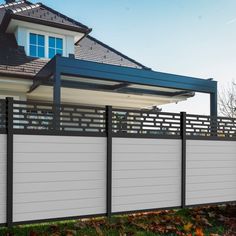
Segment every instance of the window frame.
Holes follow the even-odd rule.
[[[48,57],[51,58],[50,55],[50,49],[52,49],[56,51],[61,50],[62,52],[61,56],[62,54],[63,56],[64,48],[63,42],[64,42],[63,38],[59,37],[55,37],[50,35],[48,38],[48,45],[49,43],[48,50]],[[55,47],[50,47],[50,38],[54,38],[55,40]],[[57,41],[58,39],[62,40],[62,48],[58,48],[57,45]]]
[[[62,56],[66,56],[66,50],[67,52],[66,45],[66,37],[63,35],[52,33],[46,32],[35,30],[29,30],[31,29],[27,30],[27,49],[26,51],[28,56],[30,56],[30,34],[43,35],[45,38],[45,50],[44,55],[46,56],[42,58],[47,59],[52,59],[50,58],[49,57],[49,37],[53,37],[62,39],[63,41],[62,46],[63,44],[63,52]]]
[[[45,35],[41,34],[37,34],[30,32],[29,37],[29,55],[32,57],[40,57],[39,54],[39,48],[44,49],[44,52],[43,53],[45,58],[45,49],[46,41],[45,43],[46,38],[45,40]],[[36,51],[36,56],[32,56],[31,53],[31,47],[35,47]],[[35,44],[31,43],[31,35],[35,35],[36,36],[36,40]],[[39,40],[39,36],[43,37],[44,43],[43,45],[39,45],[38,40]]]

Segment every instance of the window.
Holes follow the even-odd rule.
[[[40,58],[47,58],[51,59],[52,58],[57,54],[64,55],[64,40],[65,40],[63,36],[58,37],[45,32],[45,33],[38,32],[32,31],[34,32],[29,32],[29,36],[28,55],[30,56]]]
[[[58,54],[62,55],[63,53],[63,39],[54,37],[52,37],[50,35],[49,40],[49,53],[48,57],[51,58],[52,58],[57,54]]]
[[[30,32],[30,37],[29,42],[30,40],[29,51],[29,55],[33,57],[45,57],[45,37],[46,36],[37,34],[31,33]]]

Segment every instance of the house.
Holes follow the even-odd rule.
[[[70,64],[74,61],[80,63],[87,63],[86,67],[101,66],[100,71],[104,69],[105,75],[110,69],[114,76],[114,71],[120,70],[120,73],[128,74],[129,78],[134,77],[130,80],[122,79],[122,75],[116,79],[104,76],[84,75],[80,73],[70,74],[64,72],[58,98],[61,102],[66,103],[96,105],[110,105],[118,107],[126,107],[144,109],[151,109],[159,105],[182,101],[194,96],[194,92],[202,92],[211,94],[211,106],[212,114],[217,112],[216,103],[216,82],[205,80],[156,72],[105,44],[91,36],[91,29],[83,24],[64,15],[56,11],[41,3],[34,4],[28,1],[21,1],[7,0],[5,4],[0,5],[0,97],[12,96],[16,99],[31,101],[55,101],[55,93],[53,97],[52,71],[48,75],[49,77],[44,79],[44,83],[38,82],[40,76],[44,73],[49,64],[54,60],[58,60],[59,55]],[[155,80],[160,80],[155,83],[151,82],[151,77],[156,77]],[[140,76],[140,81],[138,82],[134,79]],[[150,83],[146,83],[149,77]],[[75,67],[79,69],[79,64]]]
[[[150,69],[92,37],[90,28],[40,3],[34,4],[27,1],[8,1],[0,6],[0,181],[0,227],[49,221],[74,219],[86,217],[105,216],[163,209],[181,208],[205,204],[235,202],[236,190],[236,163],[235,159],[236,149],[236,120],[217,116],[217,81],[158,72]],[[152,108],[159,105],[185,100],[194,95],[195,91],[210,94],[210,106],[211,116],[194,115],[183,113],[165,113]]]

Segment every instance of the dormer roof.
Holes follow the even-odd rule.
[[[30,2],[26,1],[18,1],[13,3],[0,5],[0,21],[2,30],[5,31],[7,28],[11,20],[12,19],[24,21],[32,23],[35,23],[44,25],[58,28],[87,34],[92,31],[91,29],[77,21],[70,18],[41,3],[34,4]]]

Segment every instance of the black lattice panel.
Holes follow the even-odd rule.
[[[217,119],[218,135],[218,136],[229,137],[236,137],[236,119],[231,118],[227,118],[219,117]]]
[[[105,131],[106,120],[105,117],[105,109],[103,108],[88,107],[76,106],[62,106],[61,109],[60,124],[61,130],[66,131],[76,131],[95,132],[104,133]]]
[[[117,109],[113,109],[113,133],[120,134],[132,134],[155,135],[153,136],[162,135],[180,135],[180,114],[170,113],[164,113],[149,111],[125,110]]]
[[[54,107],[50,104],[43,103],[39,103],[23,102],[15,101],[13,110],[14,114],[14,129],[33,130],[46,130],[50,131],[55,129],[61,131],[89,132],[105,132],[105,108],[100,108],[79,106],[75,106],[63,105],[58,108],[59,113],[56,113]],[[55,125],[55,119],[60,122],[58,128]]]
[[[236,137],[236,119],[231,118],[215,117],[206,116],[194,115],[187,115],[186,120],[186,131],[188,136],[202,136],[206,137],[210,136],[215,137],[227,137],[231,138],[232,137]]]
[[[13,119],[14,129],[37,130],[48,130],[53,129],[53,109],[52,105],[43,103],[35,103],[18,101],[14,101],[13,106]]]
[[[5,100],[0,100],[0,131],[5,130],[6,126],[6,104]]]

